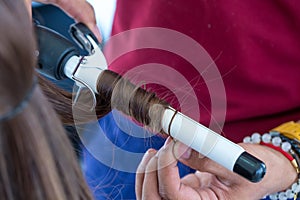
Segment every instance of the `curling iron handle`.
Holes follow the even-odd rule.
[[[73,56],[79,56],[79,51],[77,47],[67,39],[58,33],[50,29],[40,25],[36,25],[35,30],[37,37],[39,55],[38,56],[38,64],[39,68],[38,71],[42,74],[48,77],[53,79],[60,80],[67,77],[64,74],[64,67],[67,61]]]

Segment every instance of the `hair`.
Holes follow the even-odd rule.
[[[24,4],[23,0],[2,0],[0,3],[0,10],[1,16],[0,25],[1,29],[0,40],[0,92],[1,96],[0,101],[0,117],[10,112],[21,103],[33,86],[32,98],[28,99],[28,104],[20,112],[8,119],[0,121],[0,188],[1,198],[9,200],[19,199],[20,200],[43,199],[47,200],[68,199],[76,200],[87,199],[93,199],[83,177],[77,159],[60,121],[38,85],[34,86],[35,68],[36,62],[34,52],[36,48],[30,17]],[[56,110],[60,111],[64,110],[59,104],[55,104]],[[65,99],[71,99],[68,95]],[[61,99],[64,94],[60,94]]]
[[[161,132],[161,121],[164,111],[169,105],[167,102],[157,97],[155,93],[147,91],[139,87],[132,83],[128,80],[122,77],[116,73],[108,70],[104,70],[100,75],[98,79],[97,90],[99,95],[98,99],[101,99],[100,103],[105,102],[107,106],[111,109],[116,109],[133,118],[144,125],[149,128],[154,132]],[[99,104],[99,100],[97,103]]]
[[[41,85],[47,97],[60,117],[62,122],[67,125],[74,125],[75,121],[72,110],[80,114],[80,118],[76,123],[83,123],[103,117],[113,109],[119,110],[126,115],[131,117],[154,132],[161,132],[161,121],[163,112],[169,105],[167,102],[158,97],[155,93],[147,91],[137,86],[113,71],[108,70],[104,70],[100,75],[98,79],[97,88],[98,94],[95,94],[97,102],[95,108],[91,111],[87,101],[91,99],[90,93],[86,91],[80,96],[85,96],[86,99],[76,104],[76,106],[72,105],[72,94],[59,88],[49,81],[43,78],[40,79]],[[96,118],[90,116],[96,116]]]

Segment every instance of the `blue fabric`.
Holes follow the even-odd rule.
[[[139,156],[137,161],[126,160],[126,155],[119,157],[114,151],[119,148],[129,154],[140,153],[144,153],[150,148],[159,149],[163,144],[165,139],[157,135],[146,135],[150,133],[137,126],[129,120],[122,116],[118,116],[118,120],[116,120],[115,114],[110,113],[99,121],[99,125],[103,131],[96,130],[98,135],[92,135],[93,138],[85,146],[82,166],[87,181],[96,199],[135,199],[135,192],[134,188],[135,180],[135,170],[141,158]],[[179,164],[180,175],[182,176],[195,171],[180,163]],[[127,130],[123,131],[117,125],[116,121],[120,121],[131,127]],[[118,165],[113,165],[122,159],[121,165],[127,170],[118,169]],[[88,131],[95,132],[95,128],[87,126],[86,130]],[[105,145],[111,142],[114,146],[114,148],[107,149],[111,144],[107,146]],[[145,137],[140,138],[136,137],[139,133]],[[99,150],[98,154],[102,156],[96,155],[95,150]],[[126,168],[126,166],[130,166],[131,164],[133,167]],[[109,158],[108,161],[105,159]]]

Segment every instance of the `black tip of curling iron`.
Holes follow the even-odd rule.
[[[246,152],[243,152],[239,157],[235,163],[233,171],[247,179],[252,182],[259,182],[264,176],[266,172],[266,167],[264,163],[250,154]]]

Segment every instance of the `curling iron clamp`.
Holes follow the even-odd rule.
[[[57,80],[61,80],[67,78],[74,80],[76,84],[88,88],[93,95],[94,107],[96,104],[95,92],[97,95],[97,80],[102,71],[107,70],[107,65],[99,43],[96,38],[86,26],[81,23],[71,25],[70,29],[70,33],[73,39],[81,48],[88,53],[84,56],[80,55],[78,48],[68,40],[54,31],[40,25],[36,25],[36,31],[39,48],[39,54],[38,63],[41,68],[37,70],[44,75]],[[193,149],[218,163],[228,169],[236,173],[253,182],[257,182],[262,179],[266,172],[266,168],[264,163],[245,151],[242,147],[232,142],[225,138],[171,107],[168,107],[164,112],[161,123],[163,131],[179,141],[189,146]]]

